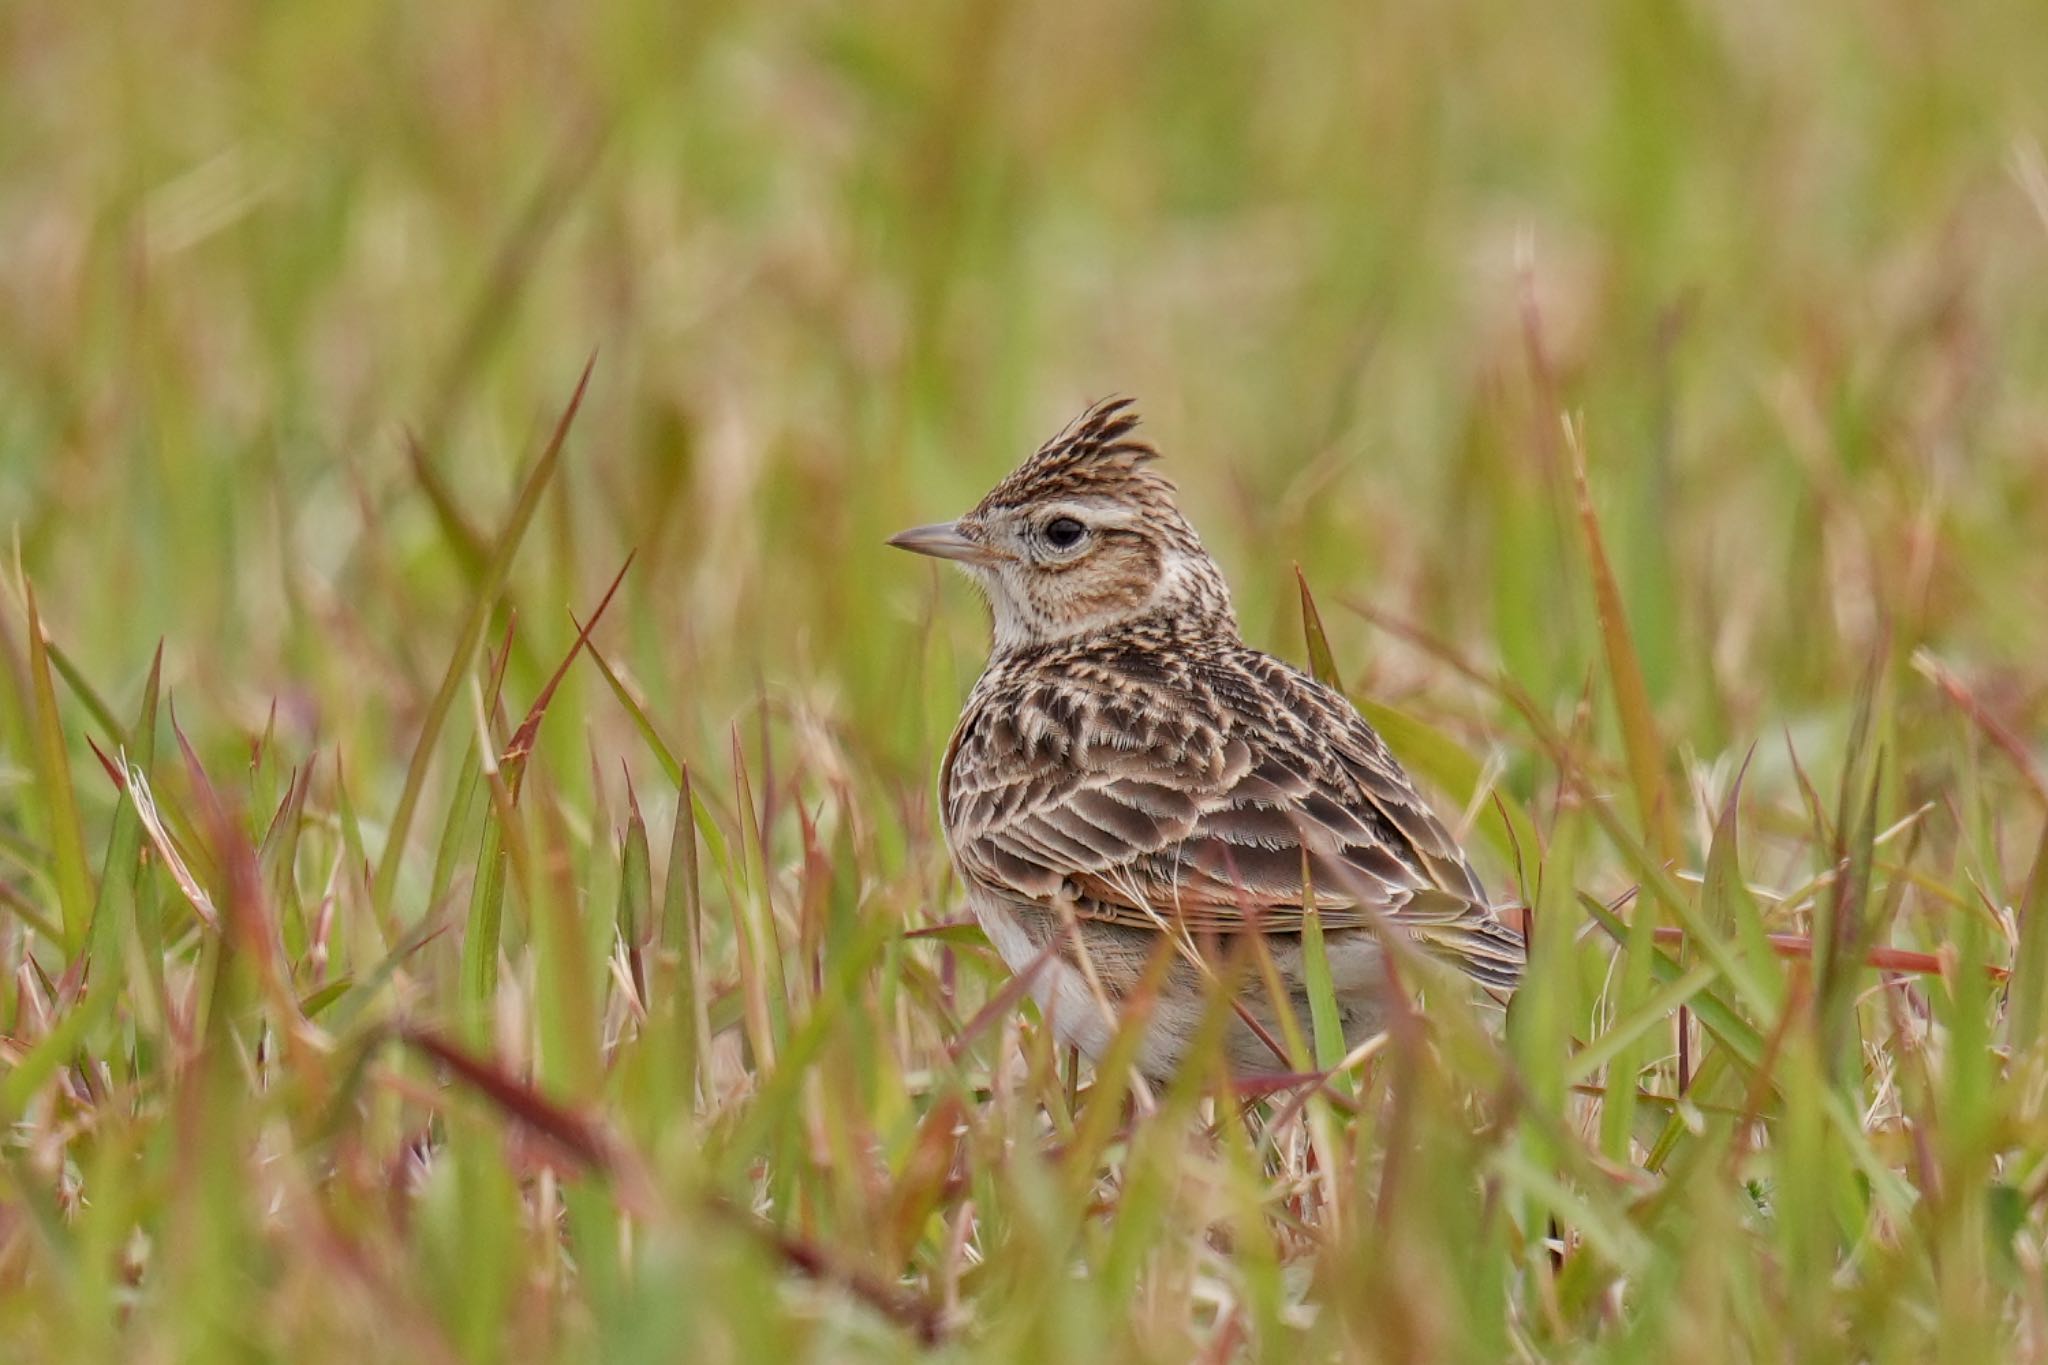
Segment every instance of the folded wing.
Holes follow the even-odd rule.
[[[1081,916],[1146,927],[1170,925],[1195,933],[1298,932],[1311,897],[1326,928],[1392,923],[1485,984],[1513,988],[1524,957],[1520,936],[1499,921],[1454,840],[1427,808],[1376,733],[1340,695],[1268,656],[1238,650],[1086,674],[1073,684],[996,687],[976,699],[949,749],[943,778],[948,834],[963,869],[975,880],[1012,896],[1072,903]]]

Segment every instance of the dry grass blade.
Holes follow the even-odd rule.
[[[494,1060],[477,1054],[429,1029],[414,1024],[399,1028],[397,1035],[404,1043],[439,1063],[507,1115],[548,1140],[582,1169],[608,1180],[623,1205],[640,1217],[652,1217],[659,1207],[654,1185],[638,1158],[600,1120],[545,1095]]]
[[[949,1043],[950,1054],[956,1060],[965,1054],[978,1038],[1017,1009],[1036,979],[1050,962],[1054,954],[1054,945],[1048,944],[1033,960],[1011,976],[980,1010],[963,1025]]]
[[[203,832],[221,870],[220,926],[231,947],[253,967],[258,987],[287,1048],[287,1055],[301,1068],[313,1065],[313,1055],[328,1049],[327,1037],[304,1016],[290,985],[273,904],[266,891],[257,849],[243,828],[237,809],[210,779],[179,723],[173,706],[170,721],[199,810]]]
[[[1950,967],[1938,954],[1883,945],[1874,945],[1864,949],[1861,960],[1865,965],[1880,970],[1926,975],[1941,975]],[[1777,956],[1790,960],[1811,960],[1814,941],[1807,935],[1772,933],[1765,936],[1765,941]],[[1677,926],[1658,926],[1655,939],[1661,944],[1680,946],[1686,942],[1686,930]],[[2009,974],[2008,969],[1988,963],[1985,970],[1993,979],[2004,980]]]
[[[210,894],[193,874],[165,827],[147,777],[140,766],[131,762],[128,766],[125,788],[146,834],[166,870],[202,922],[210,928],[218,928],[219,913]]]
[[[634,560],[634,553],[629,553],[587,623],[580,625],[575,642],[538,693],[499,759],[499,767],[509,775],[508,783],[516,800],[526,761],[530,754],[547,709],[562,681],[578,655],[588,644],[590,636],[601,620]]]
[[[937,1306],[903,1288],[850,1264],[820,1245],[776,1228],[760,1219],[715,1200],[707,1207],[762,1242],[785,1264],[818,1281],[837,1286],[912,1333],[920,1344],[929,1347],[941,1344],[946,1337],[945,1316]]]
[[[1970,688],[1931,651],[1920,649],[1912,655],[1913,667],[1937,686],[1949,700],[1984,733],[1985,737],[2008,758],[2037,803],[2048,810],[2048,777],[2044,775],[2025,741],[1983,704]]]

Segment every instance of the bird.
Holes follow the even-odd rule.
[[[1128,397],[1098,401],[1023,461],[962,517],[897,533],[889,545],[960,565],[986,596],[992,626],[989,658],[967,699],[939,766],[939,804],[946,843],[975,918],[1011,972],[1022,975],[1055,1037],[1099,1062],[1140,996],[1149,1010],[1134,1059],[1140,1073],[1163,1082],[1179,1072],[1219,990],[1230,993],[1221,1049],[1231,1074],[1243,1080],[1291,1075],[1280,1010],[1292,1011],[1298,1037],[1312,1037],[1304,925],[1316,915],[1346,1045],[1356,1045],[1388,1026],[1405,947],[1452,965],[1502,1003],[1521,980],[1525,943],[1491,904],[1470,862],[1374,729],[1341,693],[1242,639],[1225,578],[1187,518]],[[1254,937],[1269,951],[1272,971],[1242,965]]]

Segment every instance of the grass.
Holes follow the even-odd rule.
[[[1540,1359],[1980,1360],[2048,1355],[2048,404],[2039,300],[2048,258],[2048,32],[2017,6],[1223,5],[602,6],[114,4],[0,11],[0,834],[0,1339],[17,1359]],[[984,644],[971,595],[881,540],[959,509],[1087,399],[1134,393],[1259,642],[1347,684],[1464,834],[1492,889],[1532,908],[1530,978],[1504,1031],[1443,990],[1349,1059],[1323,1028],[1287,1042],[1329,1082],[1250,1099],[1205,1066],[1157,1094],[1061,1055],[963,913],[932,808],[935,762]]]

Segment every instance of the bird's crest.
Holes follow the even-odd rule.
[[[983,501],[982,508],[1020,506],[1051,497],[1130,494],[1134,485],[1171,496],[1171,488],[1162,477],[1144,469],[1159,453],[1149,443],[1131,436],[1141,421],[1130,397],[1113,397],[1098,402],[1054,436],[992,490]]]

